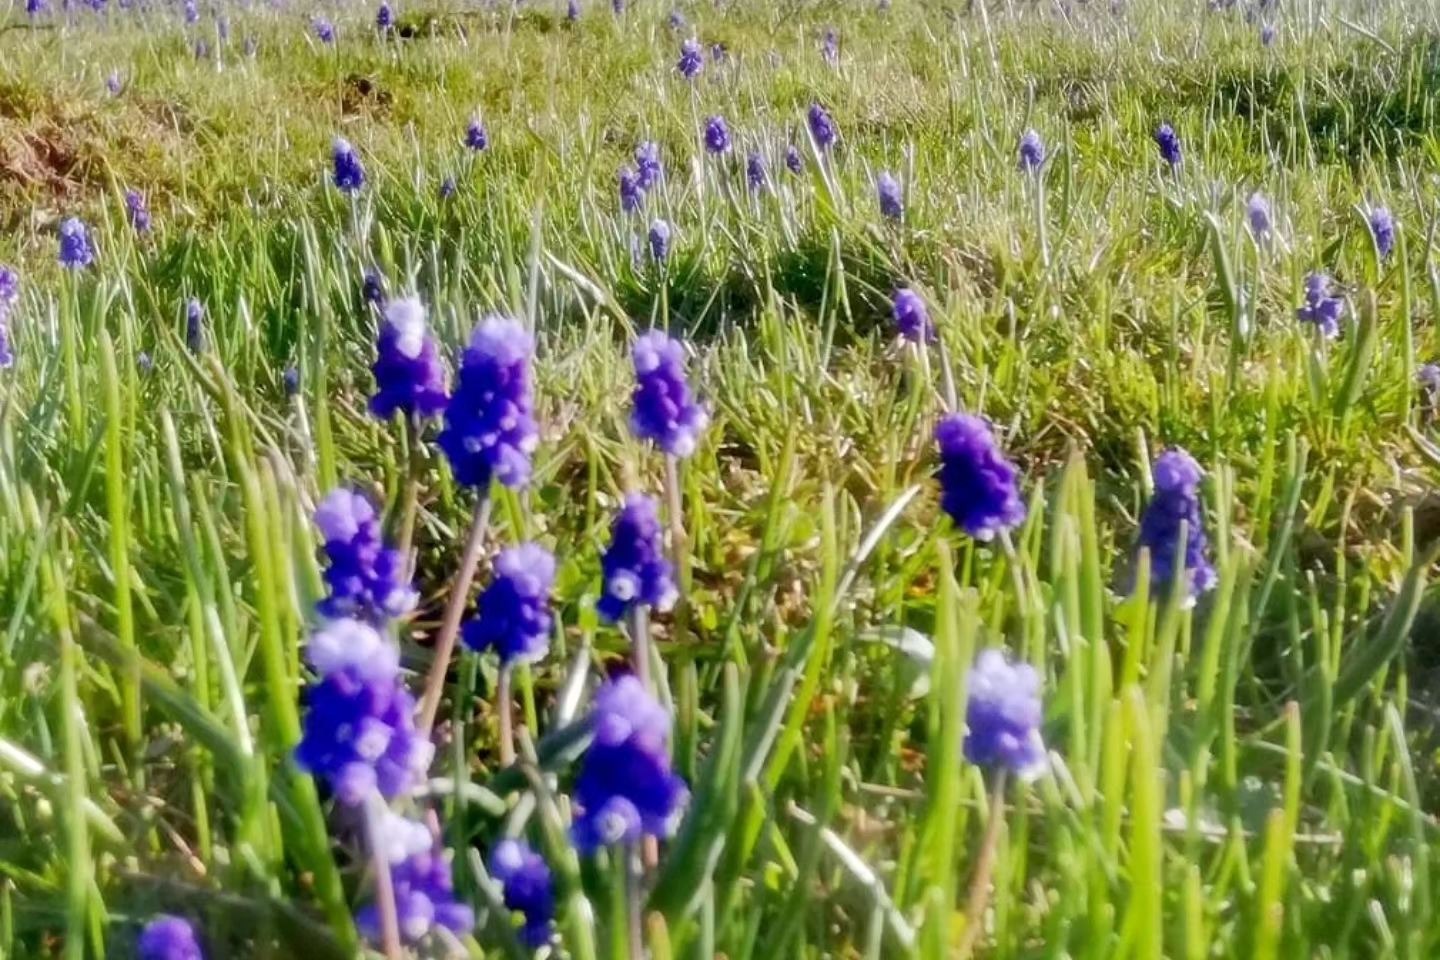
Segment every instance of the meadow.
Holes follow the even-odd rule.
[[[1427,958],[1440,955],[1433,859],[1440,850],[1440,606],[1427,581],[1440,554],[1437,192],[1440,13],[1431,3],[1235,2],[570,2],[32,0],[0,8],[0,958],[676,958]]]

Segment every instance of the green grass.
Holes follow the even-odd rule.
[[[160,909],[196,918],[213,957],[355,956],[351,909],[370,898],[369,876],[319,790],[289,759],[303,717],[301,648],[321,587],[310,510],[338,482],[399,510],[416,469],[419,611],[400,630],[405,664],[423,677],[473,508],[432,445],[365,415],[375,324],[358,291],[367,266],[423,298],[449,351],[485,311],[512,312],[537,328],[541,443],[530,488],[496,497],[489,547],[534,537],[557,552],[559,636],[549,659],[516,677],[522,763],[498,763],[493,662],[464,655],[450,676],[429,796],[454,849],[457,886],[480,913],[472,956],[519,956],[479,862],[500,835],[524,833],[557,870],[562,953],[583,960],[634,950],[618,865],[577,857],[567,838],[576,690],[624,662],[629,642],[593,612],[610,516],[624,490],[663,491],[663,461],[628,435],[629,336],[658,323],[688,337],[714,424],[682,472],[689,610],[654,622],[691,807],[644,882],[646,947],[653,958],[954,957],[969,940],[966,912],[992,814],[991,781],[962,759],[966,673],[977,649],[1001,644],[1044,676],[1050,775],[1006,788],[976,952],[991,958],[1431,958],[1440,948],[1431,863],[1439,848],[1436,722],[1435,484],[1440,448],[1415,370],[1440,355],[1433,185],[1440,30],[1431,4],[1309,3],[1279,10],[1271,49],[1242,15],[1160,3],[978,6],[830,4],[684,7],[699,36],[731,50],[693,86],[677,77],[668,6],[640,0],[619,20],[598,3],[571,26],[550,6],[401,9],[414,37],[376,37],[370,9],[337,10],[338,46],[314,43],[300,10],[233,9],[224,43],[210,11],[187,34],[175,9],[10,19],[0,37],[0,258],[23,272],[11,325],[18,363],[0,381],[0,956],[130,957],[137,927]],[[964,539],[937,511],[930,433],[951,378],[959,406],[989,415],[1023,473],[1030,514],[1009,551]],[[1178,443],[1201,460],[1219,586],[1193,609],[1128,591],[1153,455]],[[1350,306],[1341,340],[1321,344],[1293,320],[1305,273],[1321,268],[1344,282]],[[944,342],[924,363],[890,343],[889,296],[903,282],[924,293]],[[615,173],[642,139],[660,142],[668,177],[641,217],[619,214]],[[804,109],[817,98],[832,109],[843,139],[833,158],[784,173],[784,145],[806,146]],[[371,182],[353,205],[325,183],[330,138],[340,132],[361,150]],[[96,229],[97,266],[65,276],[54,261],[57,220],[73,213]],[[675,225],[675,251],[664,268],[630,256],[653,215]],[[1385,203],[1400,223],[1400,248],[1379,262],[1360,211]],[[1016,171],[1015,144],[1029,126],[1051,146],[1042,189]],[[887,168],[907,187],[904,225],[881,222],[871,181]],[[1244,227],[1244,199],[1257,188],[1273,202],[1276,242],[1256,245]],[[723,164],[702,155],[698,130],[716,112],[729,119],[737,152]],[[148,195],[157,230],[139,240],[126,228],[121,197],[132,187]],[[1184,139],[1185,167],[1163,172],[1149,134],[1167,119]],[[186,351],[184,302],[207,304],[207,352]],[[775,190],[750,196],[742,169],[750,149],[766,154]],[[473,111],[486,117],[493,149],[467,156],[460,139]],[[818,54],[826,25],[842,36],[838,68]],[[280,377],[293,364],[303,388],[287,399]]]

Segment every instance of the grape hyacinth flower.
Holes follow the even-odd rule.
[[[62,222],[59,228],[59,260],[61,265],[69,269],[76,270],[89,266],[94,262],[95,254],[85,223],[75,217],[70,217]]]
[[[1249,196],[1246,206],[1247,222],[1253,237],[1258,241],[1263,241],[1270,235],[1272,228],[1271,210],[1268,200],[1258,192],[1254,192]]]
[[[282,386],[284,394],[288,398],[292,398],[299,394],[301,380],[299,370],[293,365],[285,368],[282,374]]]
[[[19,278],[17,272],[11,267],[0,265],[0,370],[13,366],[14,356],[10,341],[9,321],[11,310],[18,301],[19,293]]]
[[[203,326],[205,311],[204,305],[197,298],[189,298],[186,307],[186,342],[189,349],[196,354],[204,351],[205,341]]]
[[[648,233],[648,245],[652,259],[658,262],[664,261],[669,256],[672,234],[671,227],[665,220],[657,218],[650,225]]]
[[[362,300],[377,307],[383,304],[385,298],[384,283],[383,279],[379,272],[372,269],[365,272],[362,281]]]
[[[1018,148],[1019,162],[1019,168],[1024,172],[1033,173],[1039,170],[1043,165],[1046,157],[1046,151],[1044,143],[1039,133],[1033,129],[1027,129],[1021,137]]]
[[[199,19],[199,12],[196,0],[185,0],[183,7],[183,14],[185,23],[191,25],[197,23]]]
[[[942,418],[935,428],[935,438],[939,449],[941,464],[937,474],[941,492],[940,505],[956,525],[976,540],[988,542],[997,534],[1007,532],[1025,520],[1026,508],[1018,489],[1018,473],[1015,467],[1002,453],[987,421],[980,417],[962,413],[951,413]]]
[[[1268,48],[1272,46],[1276,37],[1276,26],[1272,21],[1263,25],[1260,32],[1260,41],[1263,47]]]
[[[402,616],[414,608],[418,596],[406,578],[406,561],[401,551],[385,547],[379,515],[369,500],[361,494],[341,487],[331,491],[315,509],[314,521],[322,537],[327,566],[323,575],[329,593],[319,604],[319,612],[326,617],[357,617],[376,622]]]
[[[1181,145],[1177,134],[1169,123],[1162,123],[1156,130],[1153,136],[1163,160],[1172,168],[1178,167],[1182,160]]]
[[[550,940],[555,910],[555,903],[551,871],[543,858],[524,842],[508,838],[499,842],[492,851],[489,867],[490,875],[501,885],[504,905],[510,911],[521,915],[520,939],[529,948],[536,949]]]
[[[451,199],[455,194],[457,190],[456,182],[453,176],[446,176],[442,181],[438,191],[438,198],[443,201]]]
[[[138,372],[145,376],[153,372],[154,362],[152,357],[148,352],[142,351],[136,355],[136,365]]]
[[[797,147],[792,144],[786,146],[784,161],[787,168],[790,172],[797,175],[803,172],[803,161],[800,152]]]
[[[576,22],[580,18],[581,10],[579,0],[567,0],[566,20],[570,22]]]
[[[1433,414],[1440,406],[1440,366],[1435,363],[1428,363],[1421,366],[1417,372],[1417,381],[1423,393],[1424,404],[1427,410]]]
[[[1216,574],[1207,557],[1207,544],[1199,487],[1204,473],[1189,452],[1177,447],[1162,453],[1153,467],[1155,491],[1141,518],[1139,546],[1150,553],[1152,594],[1163,595],[1168,591],[1177,576],[1185,575],[1184,596],[1188,604],[1217,583]],[[1182,522],[1186,529],[1185,555],[1177,556]]]
[[[1032,666],[1026,663],[1012,664],[1001,651],[992,648],[980,652],[969,675],[966,723],[967,729],[963,749],[966,759],[980,767],[1001,769],[1015,774],[1024,781],[1030,781],[1045,771],[1049,763],[1039,729],[1043,716],[1040,694],[1040,678]]]
[[[46,0],[26,0],[26,4],[25,8],[27,16],[33,18],[46,11],[48,5]]]
[[[321,43],[329,45],[334,43],[335,39],[335,29],[333,24],[329,20],[322,17],[314,17],[312,20],[312,29],[315,36]]]
[[[1395,224],[1392,216],[1387,207],[1373,207],[1368,214],[1368,222],[1374,241],[1376,249],[1381,260],[1387,259],[1392,251],[1395,243]]]
[[[712,155],[719,155],[729,151],[731,144],[730,135],[727,123],[722,116],[715,115],[707,119],[704,131],[704,140],[706,148]]]
[[[193,928],[189,922],[177,916],[161,914],[150,921],[143,929],[138,939],[136,947],[139,960],[203,960],[204,955]]]
[[[836,140],[838,135],[836,127],[828,111],[819,102],[812,102],[807,111],[807,123],[811,136],[819,150],[823,152],[829,150]]]
[[[457,483],[485,491],[493,478],[511,489],[523,486],[529,481],[531,469],[530,455],[538,444],[538,427],[534,418],[530,364],[534,346],[532,336],[514,319],[493,315],[484,319],[475,329],[463,355],[454,392],[445,411],[445,426],[437,441],[449,460]]]
[[[693,398],[685,374],[685,349],[680,341],[669,337],[662,331],[654,330],[637,338],[631,353],[637,382],[633,395],[632,430],[639,439],[653,442],[667,455],[682,458],[690,456],[695,451],[699,436],[709,423],[709,416],[704,406]]]
[[[683,13],[679,8],[672,9],[667,19],[667,24],[671,30],[677,31],[682,29],[687,25],[687,21]]]
[[[524,543],[501,552],[495,561],[494,578],[479,597],[476,614],[464,627],[463,640],[472,650],[480,653],[493,648],[498,655],[502,666],[539,661],[547,651],[552,621],[550,609],[550,592],[554,582],[556,567],[553,555],[538,544]]]
[[[469,121],[466,131],[465,140],[466,147],[475,152],[480,152],[488,149],[489,143],[488,132],[482,120],[477,115]]]
[[[763,156],[758,152],[752,152],[747,156],[746,173],[747,184],[752,192],[759,192],[765,189],[768,180]]]
[[[425,307],[417,298],[399,298],[386,303],[377,341],[377,357],[371,369],[377,385],[369,405],[372,415],[387,421],[398,412],[408,417],[428,418],[439,414],[446,406],[445,374],[437,345],[427,326]]]
[[[640,143],[634,153],[637,186],[644,191],[648,191],[658,184],[663,171],[658,144],[650,141]]]
[[[1331,279],[1323,273],[1316,272],[1308,275],[1305,281],[1304,302],[1297,310],[1297,317],[1301,322],[1312,324],[1325,339],[1335,339],[1340,333],[1340,320],[1344,312],[1345,304],[1342,298],[1331,294]]]
[[[395,18],[393,9],[389,3],[382,0],[377,10],[375,21],[377,30],[381,32],[389,32],[393,27],[395,22]]]
[[[921,297],[909,288],[901,288],[895,292],[892,303],[892,312],[897,331],[904,340],[913,343],[932,342],[936,336],[935,330],[929,318],[927,309]]]
[[[673,568],[664,553],[658,507],[654,499],[641,494],[630,494],[612,525],[610,545],[602,558],[602,595],[596,606],[597,612],[609,622],[619,622],[635,603],[661,611],[668,610],[678,597]]]
[[[106,88],[108,93],[113,97],[119,96],[122,91],[123,87],[121,76],[118,70],[112,70],[108,75],[106,81]]]
[[[333,170],[333,180],[336,187],[344,193],[355,193],[365,184],[365,174],[359,157],[353,146],[344,137],[334,137],[332,148]]]
[[[837,65],[839,60],[839,38],[838,33],[834,27],[827,27],[824,32],[821,45],[821,56],[826,63],[832,66]]]
[[[672,770],[669,752],[671,717],[636,677],[626,674],[606,683],[597,693],[595,706],[588,720],[594,740],[584,755],[574,791],[577,814],[572,834],[578,848],[588,852],[611,844],[635,842],[643,836],[666,837],[671,833],[679,811],[689,794],[684,783]]]
[[[680,55],[677,62],[676,68],[679,73],[687,79],[692,80],[696,79],[703,70],[704,62],[700,43],[692,38],[682,42]]]
[[[728,49],[725,43],[721,42],[715,42],[710,45],[709,53],[712,64],[723,64],[728,58]]]
[[[210,53],[210,47],[207,41],[203,38],[199,38],[195,41],[194,48],[194,55],[197,60],[204,60],[209,59]]]
[[[622,211],[629,213],[635,212],[644,204],[644,192],[640,186],[636,172],[627,167],[622,167],[618,173],[618,189]]]
[[[892,220],[900,220],[903,216],[904,210],[901,186],[891,173],[883,170],[877,177],[875,181],[878,203],[883,216]]]
[[[417,732],[414,725],[414,702],[399,675],[397,648],[370,625],[350,618],[326,622],[312,635],[306,650],[308,660],[321,679],[308,690],[302,737],[295,754],[298,765],[325,781],[341,804],[352,807],[362,804],[376,790],[386,799],[405,795],[424,779],[434,752],[432,744]]]
[[[471,932],[475,919],[471,908],[457,899],[454,892],[451,863],[448,854],[438,850],[424,825],[393,815],[384,832],[396,835],[392,848],[380,851],[389,862],[399,934],[406,943],[416,943],[426,938],[439,926],[460,937]],[[356,912],[356,926],[369,941],[377,943],[381,935],[381,920],[375,905],[367,905]]]

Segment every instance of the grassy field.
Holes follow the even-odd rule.
[[[1432,4],[1127,2],[686,4],[585,2],[576,20],[545,2],[398,6],[390,31],[355,4],[82,5],[38,11],[0,8],[0,260],[19,274],[18,299],[0,307],[15,363],[0,372],[0,957],[128,957],[157,913],[188,918],[210,957],[530,956],[490,869],[502,838],[525,838],[554,873],[553,957],[597,958],[1430,958],[1438,955],[1440,607],[1425,582],[1440,549],[1440,438],[1421,367],[1440,358],[1436,251],[1440,21]],[[554,627],[548,656],[509,672],[462,647],[445,678],[428,780],[389,802],[451,849],[455,896],[475,910],[474,932],[365,943],[351,917],[395,885],[355,814],[294,759],[318,681],[306,652],[327,584],[313,510],[337,485],[364,492],[386,515],[386,534],[411,545],[417,606],[387,627],[418,699],[460,574],[478,491],[459,486],[435,441],[440,425],[369,415],[379,311],[361,296],[372,269],[392,296],[418,296],[452,376],[479,317],[503,312],[534,331],[537,447],[529,486],[493,488],[475,588],[489,584],[497,550],[530,539],[555,552]],[[673,836],[588,853],[572,842],[576,774],[594,750],[585,718],[600,680],[623,673],[640,636],[654,641],[652,686],[674,722],[668,754],[690,795]],[[1019,472],[1027,519],[1004,538],[977,543],[940,510],[933,427],[955,408],[984,415]],[[1039,672],[1049,770],[1027,782],[965,760],[969,667],[991,646]],[[1157,455],[1180,446],[1197,459],[1215,587],[1189,606],[1182,590],[1149,589],[1150,552],[1136,549]],[[596,614],[614,511],[632,490],[660,499],[682,601],[623,631]],[[686,340],[689,378],[712,420],[692,457],[671,460],[631,434],[632,339],[654,326]],[[1297,319],[1308,273],[1328,273],[1345,308],[1335,340]],[[665,173],[634,212],[623,210],[618,176],[643,141],[658,143]],[[939,342],[898,343],[890,297],[907,285],[927,304]],[[88,224],[96,258],[81,270],[57,262],[62,220]],[[346,194],[331,181],[334,137],[354,144],[366,185]],[[883,170],[901,184],[903,217],[883,217],[875,186]],[[807,131],[810,105],[827,107],[840,138],[826,150]],[[1047,144],[1044,167],[1023,172],[1016,149],[1029,128]],[[732,149],[710,156],[702,138],[708,117],[727,120]],[[693,81],[676,71],[683,41],[696,37],[705,66]],[[145,197],[154,227],[138,233],[125,212],[128,190]],[[653,259],[646,234],[657,217],[673,231],[669,257]],[[1151,135],[1173,124],[1184,162],[1167,165]],[[1396,223],[1388,256],[1369,226],[1382,206]],[[1256,232],[1246,204],[1267,198],[1271,228]],[[488,149],[464,145],[471,117],[484,119]]]

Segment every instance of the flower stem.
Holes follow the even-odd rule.
[[[648,691],[650,688],[650,674],[649,631],[647,609],[645,605],[637,600],[631,606],[629,630],[632,647],[633,666],[635,674]]]
[[[434,649],[434,658],[425,685],[417,724],[422,735],[427,735],[432,728],[441,697],[450,659],[453,652],[461,619],[466,606],[470,587],[475,575],[488,526],[492,502],[488,496],[483,496],[476,504],[472,525]]]
[[[689,546],[686,536],[683,512],[683,493],[680,485],[679,462],[675,456],[667,455],[665,459],[666,469],[665,480],[672,555],[676,562],[678,596],[675,613],[675,639],[683,639],[688,631],[689,608],[688,603],[691,569]]]
[[[497,706],[499,721],[500,755],[502,765],[508,767],[514,763],[515,756],[513,726],[512,679],[512,667],[507,664],[501,664],[499,671],[497,689]]]
[[[971,956],[983,922],[983,916],[989,900],[991,880],[994,868],[1001,827],[1004,821],[1004,792],[1006,781],[1006,771],[1002,768],[997,772],[991,794],[990,805],[986,827],[968,894],[966,913],[966,922],[955,956],[961,960]]]
[[[403,956],[399,933],[397,910],[390,865],[383,853],[384,844],[380,819],[387,809],[378,793],[372,793],[367,801],[365,818],[368,844],[370,849],[375,880],[376,907],[381,935],[382,948],[387,960],[399,960]]]
[[[644,960],[645,955],[643,942],[641,882],[641,870],[638,845],[630,844],[625,847],[626,894],[629,930],[629,943],[631,960]]]

